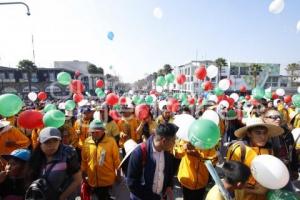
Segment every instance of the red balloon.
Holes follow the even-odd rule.
[[[253,99],[250,100],[250,103],[255,106],[258,106],[260,104],[258,100],[253,98]]]
[[[112,106],[118,103],[119,99],[119,98],[115,93],[111,93],[107,95],[106,98],[106,103],[111,106]]]
[[[83,84],[80,80],[72,80],[72,82],[70,84],[70,91],[74,93],[81,93],[83,92],[85,88]]]
[[[208,91],[213,89],[213,83],[212,85],[211,81],[205,81],[202,86],[205,91]]]
[[[280,97],[275,93],[277,92],[272,92],[272,99],[278,99]]]
[[[135,113],[136,117],[140,120],[144,120],[148,118],[150,110],[148,105],[144,104],[141,104],[135,107]]]
[[[118,121],[122,118],[121,117],[119,113],[115,110],[110,110],[109,112],[109,116],[110,116],[114,119],[112,120]]]
[[[176,79],[177,83],[181,85],[185,83],[184,82],[186,81],[186,76],[183,74],[179,74]]]
[[[126,97],[120,97],[120,99],[119,100],[121,105],[125,105],[126,103]]]
[[[158,96],[159,95],[157,91],[155,90],[151,90],[149,94],[152,95]]]
[[[188,98],[188,101],[190,105],[194,105],[195,103],[195,99],[193,98]]]
[[[81,71],[77,70],[75,72],[75,77],[76,77],[80,76],[80,72]]]
[[[77,93],[73,95],[73,100],[77,103],[78,103],[84,99],[84,96],[81,94]]]
[[[240,88],[240,92],[246,92],[246,86],[242,85]]]
[[[234,105],[234,101],[235,103],[234,99],[229,97],[228,99],[227,97],[228,104],[229,102],[229,106],[231,109]]]
[[[201,105],[203,100],[203,98],[198,98],[197,102],[198,102],[199,105]]]
[[[40,101],[45,101],[47,98],[47,93],[43,92],[39,92],[37,96]]]
[[[218,102],[216,103],[220,103],[223,99],[224,100],[228,101],[228,95],[227,97],[224,93],[223,95],[217,96]]]
[[[98,88],[102,88],[104,85],[104,81],[100,79],[96,81],[96,85]]]
[[[250,100],[251,96],[250,98],[250,95],[246,95],[245,98],[246,100]]]
[[[43,114],[40,112],[36,110],[27,110],[22,112],[21,112],[19,116],[18,117],[18,122],[19,126],[27,129],[42,128],[44,126],[43,121]]]
[[[174,98],[170,98],[167,103],[167,110],[171,112],[177,112],[179,109],[180,104],[179,104],[178,100]]]
[[[205,66],[202,66],[200,67],[195,70],[195,74],[196,78],[200,80],[204,80],[207,74]]]
[[[284,95],[283,101],[284,99],[284,103],[289,103],[293,100],[292,99],[291,95],[286,95],[285,97]]]

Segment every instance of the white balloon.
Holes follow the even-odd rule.
[[[132,104],[132,100],[128,97],[126,97],[126,104],[128,105]]]
[[[100,112],[99,111],[95,111],[93,115],[93,119],[100,120]]]
[[[173,123],[179,127],[178,132],[177,130],[176,136],[181,139],[187,141],[189,141],[188,136],[188,130],[190,126],[195,120],[196,119],[192,116],[188,114],[179,114],[181,115],[176,115],[175,114]]]
[[[158,7],[154,9],[153,12],[154,17],[158,19],[161,19],[163,15],[163,13],[161,9],[161,8]]]
[[[300,93],[300,85],[297,89],[297,92]]]
[[[224,91],[225,91],[230,88],[230,83],[229,79],[224,79],[220,80],[218,84],[219,88],[223,90]]]
[[[299,20],[296,26],[297,32],[300,32],[300,20]]]
[[[212,121],[218,126],[219,124],[219,120],[220,122],[219,116],[215,111],[211,110],[207,110],[202,114],[201,119],[207,119]]]
[[[280,101],[280,99],[275,99],[273,102],[274,107],[277,108],[278,106],[278,101]]]
[[[208,66],[206,70],[207,72],[207,77],[212,78],[216,77],[218,73],[218,69],[215,65],[212,65]]]
[[[257,182],[266,188],[274,190],[283,188],[288,183],[289,179],[289,172],[287,168],[283,162],[279,159],[273,156],[269,155],[260,155],[255,157],[251,163],[251,171],[253,176]]]
[[[128,94],[129,93],[131,95],[135,94],[134,93],[134,91],[133,90],[129,90]]]
[[[282,12],[284,8],[285,4],[284,5],[284,0],[273,0],[269,6],[269,12],[270,12],[274,14],[278,14]]]
[[[33,101],[34,102],[37,98],[37,94],[34,92],[30,92],[28,95],[29,100]]]
[[[59,103],[58,108],[58,109],[63,110],[65,109],[65,102],[61,102],[63,103]]]
[[[167,105],[167,101],[165,100],[163,100],[159,102],[159,108],[162,112],[164,106]]]
[[[224,107],[227,108],[229,107],[229,102],[225,100],[221,100],[223,101],[220,101],[219,105],[222,106],[223,106],[224,109]]]
[[[88,104],[88,100],[86,99],[81,100],[78,104],[79,108],[80,107],[84,106]]]
[[[218,101],[218,99],[216,95],[209,95],[208,100],[213,101],[217,103]]]
[[[265,88],[265,92],[271,92],[272,90],[272,88],[270,87],[266,89]]]
[[[285,94],[285,90],[281,88],[279,88],[276,90],[276,94],[279,96],[284,96]]]
[[[156,86],[156,90],[159,94],[160,93],[163,91],[163,87],[159,86]]]
[[[236,93],[232,93],[230,96],[230,98],[234,99],[234,100],[236,103],[239,99],[239,95]]]

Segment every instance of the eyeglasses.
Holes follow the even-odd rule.
[[[269,116],[264,117],[266,118],[273,119],[273,120],[277,120],[277,119],[281,120],[281,116],[279,115],[273,115]]]

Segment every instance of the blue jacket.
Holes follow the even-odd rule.
[[[153,156],[153,135],[146,142],[147,155],[145,165],[143,168],[142,164],[142,153],[141,146],[138,146],[132,153],[129,160],[127,172],[127,184],[130,190],[131,194],[131,200],[149,200],[158,199],[157,195],[152,192],[152,188],[153,184],[156,165],[156,162]],[[172,187],[173,185],[174,167],[174,157],[168,152],[164,152],[165,162],[164,174],[163,195],[167,187]],[[144,173],[142,172],[144,168]]]

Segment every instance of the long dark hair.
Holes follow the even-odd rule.
[[[36,147],[32,152],[31,158],[29,160],[27,166],[28,171],[27,176],[28,181],[32,182],[34,180],[38,179],[41,173],[42,168],[46,161],[46,157],[41,148],[41,144],[39,142]]]

